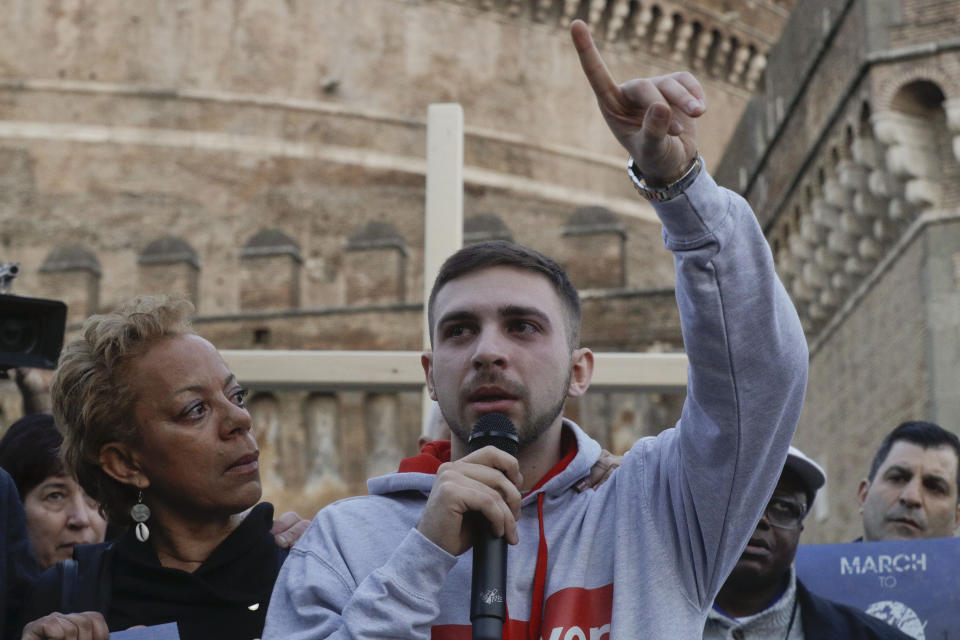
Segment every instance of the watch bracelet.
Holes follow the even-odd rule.
[[[627,171],[635,188],[640,195],[649,201],[662,202],[671,199],[684,192],[695,180],[703,166],[702,158],[698,153],[690,166],[680,178],[663,187],[652,187],[647,185],[644,178],[640,173],[632,156],[628,159]]]

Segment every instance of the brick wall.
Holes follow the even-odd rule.
[[[186,241],[198,254],[196,329],[222,348],[418,349],[421,338],[419,300],[423,297],[424,115],[430,102],[458,101],[465,107],[467,166],[486,180],[467,179],[465,213],[497,213],[518,242],[562,258],[564,223],[575,208],[600,204],[615,210],[626,235],[620,289],[585,301],[584,342],[603,350],[678,348],[680,339],[672,293],[673,265],[648,208],[639,203],[624,173],[625,153],[607,131],[562,24],[507,17],[503,11],[480,12],[478,3],[333,0],[243,4],[173,0],[144,4],[111,0],[70,6],[54,13],[32,0],[12,0],[0,29],[0,68],[0,120],[9,124],[0,137],[0,260],[20,260],[24,269],[15,290],[26,295],[60,295],[55,283],[44,283],[36,270],[53,247],[75,242],[89,248],[102,266],[97,307],[106,310],[140,291],[139,252],[153,240],[170,234]],[[273,452],[265,455],[267,495],[288,508],[316,474],[297,453],[311,447],[309,425],[337,419],[343,481],[355,491],[366,468],[367,437],[392,420],[401,424],[408,444],[419,428],[419,396],[370,400],[362,392],[338,393],[333,400],[279,392],[265,399],[262,432]],[[399,285],[409,303],[348,309],[346,239],[371,220],[392,224],[410,252]],[[569,408],[614,449],[674,421],[678,399],[601,394]],[[743,84],[705,71],[700,74],[711,102],[701,127],[701,151],[710,163],[719,157],[749,96]],[[278,229],[298,243],[303,263],[278,260],[253,287],[246,287],[239,250],[262,228]],[[670,72],[683,64],[668,49],[657,55],[620,41],[600,45],[613,74],[619,79]],[[742,18],[723,19],[772,39],[791,3],[702,1],[682,6],[704,5],[712,15],[749,5]],[[19,416],[19,401],[10,383],[0,383],[0,426]],[[571,201],[570,190],[605,202]],[[190,288],[176,281],[167,290]],[[286,472],[281,462],[294,455]]]
[[[890,46],[894,48],[914,44],[955,38],[957,30],[957,6],[954,0],[900,0],[899,10],[893,14],[894,21],[889,28]]]
[[[955,220],[932,226],[927,238],[929,253],[927,261],[927,303],[929,320],[931,395],[930,419],[960,435],[960,384],[957,379],[960,368],[960,221]]]
[[[829,477],[826,494],[830,517],[824,522],[810,521],[804,534],[804,543],[850,541],[860,534],[859,505],[856,499],[857,482],[865,476],[874,452],[885,435],[902,420],[927,418],[930,380],[927,371],[927,331],[926,302],[924,298],[926,253],[925,236],[920,235],[875,285],[853,312],[812,356],[807,396],[795,441],[798,446],[825,466]]]

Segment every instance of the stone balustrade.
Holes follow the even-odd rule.
[[[670,60],[680,68],[690,68],[751,91],[755,89],[766,67],[766,55],[795,0],[768,0],[761,2],[733,2],[731,10],[721,13],[683,3],[663,0],[538,0],[534,3],[524,0],[511,0],[501,3],[490,0],[459,0],[459,4],[475,7],[484,11],[501,11],[512,19],[530,19],[564,28],[575,18],[582,18],[591,25],[595,37],[609,43],[625,42],[633,49],[643,49],[655,56]],[[757,13],[759,9],[768,17],[767,24],[759,27],[744,23],[747,12]]]
[[[843,133],[823,146],[819,158],[804,176],[786,210],[793,212],[792,216],[783,215],[771,233],[778,271],[797,305],[807,334],[816,334],[846,301],[859,283],[868,275],[922,210],[937,206],[944,197],[937,146],[938,131],[928,118],[904,112],[889,110],[873,114],[868,120],[848,124]],[[954,134],[960,133],[960,102],[949,106],[947,119]],[[960,158],[960,147],[954,138],[954,153]]]

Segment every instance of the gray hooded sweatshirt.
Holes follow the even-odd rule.
[[[750,208],[742,198],[718,186],[704,170],[685,193],[655,207],[663,223],[665,244],[675,255],[677,298],[689,363],[688,394],[678,424],[656,436],[638,440],[604,486],[578,494],[573,488],[599,458],[600,446],[571,421],[563,422],[566,457],[523,499],[518,528],[520,543],[509,548],[505,639],[518,640],[700,639],[710,605],[753,531],[778,479],[802,404],[807,372],[806,344],[796,312],[774,272],[769,248]],[[263,639],[351,638],[470,639],[469,610],[472,552],[452,557],[415,530],[434,479],[432,472],[401,472],[369,480],[370,495],[343,500],[321,510],[282,566],[269,607]]]

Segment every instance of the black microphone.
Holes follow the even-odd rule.
[[[472,640],[502,640],[502,629],[506,619],[507,542],[504,537],[494,537],[488,521],[478,516],[474,534],[471,608]],[[489,413],[481,416],[473,428],[468,443],[468,449],[471,453],[486,446],[491,445],[516,457],[519,447],[517,431],[510,419],[502,413]]]

